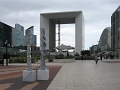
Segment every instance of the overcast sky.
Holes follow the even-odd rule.
[[[37,35],[37,44],[39,47],[40,41],[39,42],[40,35],[39,37],[40,31],[40,13],[46,13],[57,12],[76,11],[83,11],[83,13],[85,21],[85,49],[87,49],[93,45],[97,44],[99,40],[101,34],[104,29],[111,26],[111,16],[113,12],[117,9],[120,4],[120,0],[0,0],[0,21],[9,25],[13,27],[15,27],[15,23],[22,24],[20,25],[24,26],[24,29],[26,29],[31,26],[34,26],[34,34]],[[66,25],[61,25],[61,44],[70,45],[75,46],[75,25],[73,24],[68,25],[68,24]]]

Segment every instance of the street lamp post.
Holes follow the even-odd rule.
[[[8,66],[8,53],[7,50],[8,52],[7,47],[8,43],[7,39],[5,43],[6,45],[6,66]]]

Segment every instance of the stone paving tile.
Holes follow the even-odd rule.
[[[73,63],[45,63],[49,66],[55,66],[59,65],[62,66],[62,67],[58,73],[55,77],[52,82],[48,87],[47,90],[120,90],[120,63],[116,62],[117,61],[107,60],[99,61],[98,64],[95,64],[95,62],[91,60],[86,60],[82,61],[78,60]],[[18,72],[15,71],[15,69],[12,69],[10,72],[10,69],[7,70],[6,68],[0,70],[0,75],[3,74],[5,75],[6,74],[6,79],[12,78],[13,76],[13,80],[15,78],[21,77],[17,75]],[[3,86],[2,89],[4,90],[12,86],[14,84],[10,83],[3,83],[5,84],[0,84],[0,87]],[[36,83],[33,85],[31,83],[29,87],[36,89],[36,86],[38,86],[38,82],[34,82]],[[16,74],[11,76],[12,77],[7,76],[7,74],[11,74],[9,73],[12,72],[16,73]],[[23,87],[21,89],[25,90],[27,88],[27,84]],[[19,70],[19,72],[23,71],[24,68],[21,68],[21,70]],[[7,73],[3,72],[2,70],[6,70],[7,72]],[[1,77],[0,80],[3,80]],[[41,90],[43,90],[42,88]]]
[[[56,87],[57,90],[60,90],[60,86],[61,86],[61,88],[63,88],[63,89],[61,89],[61,90],[65,90],[69,88],[69,89],[73,89],[73,90],[120,90],[120,86],[119,85],[120,85],[120,68],[119,67],[120,67],[120,63],[116,63],[115,61],[114,63],[106,63],[104,60],[103,61],[99,61],[98,64],[95,64],[95,62],[91,60],[86,60],[86,61],[80,61],[79,60],[74,62],[74,63],[64,63],[60,71],[59,71],[59,73],[56,75],[56,77],[54,78],[53,83],[55,79],[56,84],[58,82],[58,84],[60,84],[60,86],[59,87]],[[109,60],[109,62],[112,62],[112,60]],[[67,88],[65,88],[65,85]],[[50,87],[47,87],[50,88]],[[64,84],[62,85],[62,84]],[[67,85],[69,85],[67,86]],[[52,83],[51,84],[52,84]]]
[[[40,83],[37,82],[29,84],[19,90],[30,90],[30,89],[35,87],[35,86],[39,84]]]
[[[45,90],[58,90],[55,88],[48,88]]]
[[[49,80],[43,81],[42,80],[38,81],[37,80],[34,82],[33,83],[25,82],[22,81],[22,73],[24,69],[25,71],[26,67],[27,66],[23,66],[17,65],[19,66],[15,65],[11,65],[7,66],[0,66],[0,70],[4,70],[3,71],[1,71],[5,73],[0,73],[0,90],[40,90],[38,89],[42,90],[46,90],[46,89],[50,84],[51,82],[54,78],[59,70],[60,70],[61,66],[54,66],[50,65],[52,66],[47,66],[47,67],[49,70]],[[36,64],[34,67],[35,71],[38,67],[39,68]],[[54,87],[56,86],[54,85],[53,85]],[[59,85],[58,83],[57,85]],[[52,90],[54,90],[53,88]],[[51,85],[52,87],[52,84]]]
[[[9,88],[9,86],[10,88],[13,83],[7,83],[5,84],[0,84],[0,90],[5,90]]]

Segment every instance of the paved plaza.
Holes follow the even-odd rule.
[[[120,61],[116,60],[110,60],[106,59],[108,60],[98,61],[98,64],[95,64],[95,61],[91,60],[87,60],[83,61],[79,60],[75,61],[75,63],[64,63],[61,69],[52,82],[47,89],[48,90],[120,90]]]
[[[51,78],[51,81],[47,87],[46,85],[46,89],[41,89],[41,85],[45,86],[45,84],[49,82],[45,81],[40,82],[42,81],[36,81],[33,83],[28,83],[22,82],[22,76],[18,73],[13,70],[9,71],[7,68],[8,72],[14,72],[15,74],[11,76],[10,75],[5,78],[0,78],[0,90],[120,90],[120,61],[119,59],[115,59],[111,60],[107,59],[108,60],[104,60],[100,61],[100,59],[97,64],[96,64],[94,60],[86,60],[80,61],[82,60],[77,60],[73,63],[46,63],[48,69],[53,68],[55,69],[57,67],[62,66],[60,70],[60,67],[58,70],[58,74],[57,71],[52,80]],[[6,83],[8,82],[3,80],[7,79],[11,79],[11,80],[15,78],[15,77],[20,79],[18,80],[20,81],[16,87],[19,86],[19,88],[17,89],[13,89],[13,85],[14,86],[12,82],[10,83]],[[20,67],[22,68],[17,70],[20,70],[21,72],[25,69],[25,65],[27,64],[22,64],[24,66]],[[9,67],[15,65],[16,65],[19,67],[21,64],[10,64]],[[40,65],[38,64],[33,64],[34,68],[36,68]],[[6,89],[2,89],[3,85],[5,87],[9,87]],[[0,76],[3,73],[1,68]],[[26,84],[22,86],[24,87],[20,87],[21,84]],[[51,76],[54,71],[54,69],[51,73]],[[0,66],[3,67],[5,66]],[[16,67],[15,69],[17,69]]]

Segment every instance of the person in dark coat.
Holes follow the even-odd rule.
[[[83,55],[81,55],[81,58],[83,62]]]
[[[102,53],[100,56],[101,62],[102,60]]]

